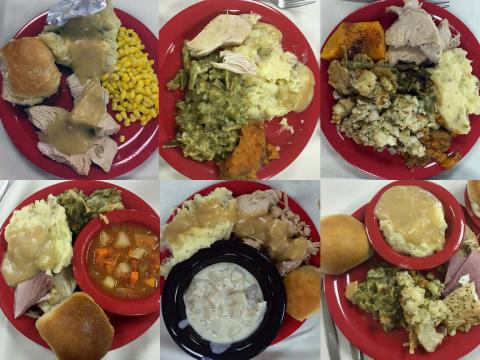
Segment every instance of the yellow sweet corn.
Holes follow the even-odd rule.
[[[117,36],[118,54],[118,59],[116,68],[114,72],[110,74],[106,74],[101,78],[102,84],[109,92],[112,103],[112,109],[118,112],[115,116],[116,121],[123,122],[126,127],[134,122],[139,121],[143,127],[157,117],[159,109],[159,101],[158,96],[159,92],[157,76],[153,68],[155,62],[149,59],[144,46],[138,36],[132,29],[128,29],[121,27]]]

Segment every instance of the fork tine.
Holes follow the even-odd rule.
[[[291,8],[300,7],[305,5],[312,4],[316,2],[316,0],[287,0],[285,4],[285,8]]]

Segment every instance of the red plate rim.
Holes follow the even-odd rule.
[[[320,69],[315,53],[305,37],[290,19],[272,7],[263,3],[250,0],[203,0],[186,8],[171,18],[160,30],[160,47],[159,66],[164,70],[159,74],[160,94],[165,109],[160,114],[160,155],[173,168],[190,179],[219,180],[217,167],[213,161],[207,162],[200,162],[183,157],[181,149],[177,148],[165,149],[161,147],[175,136],[175,103],[182,95],[181,91],[173,92],[166,90],[166,84],[176,73],[180,64],[180,41],[178,37],[189,31],[184,29],[186,24],[198,26],[214,16],[228,9],[233,12],[255,12],[266,18],[265,22],[270,22],[283,31],[283,48],[293,52],[312,70],[315,79],[314,96],[308,108],[303,112],[299,114],[291,112],[285,116],[294,130],[294,134],[284,131],[275,119],[271,121],[266,125],[266,136],[268,140],[281,147],[280,158],[271,161],[257,172],[258,179],[267,179],[277,174],[289,166],[301,153],[312,136],[320,115]],[[190,22],[193,17],[195,22]]]
[[[365,173],[380,178],[395,180],[402,179],[426,179],[447,171],[438,164],[433,162],[424,167],[417,167],[411,170],[406,167],[402,158],[398,155],[391,155],[386,151],[379,153],[372,148],[357,144],[336,129],[335,125],[330,123],[331,115],[331,107],[334,102],[331,88],[328,83],[328,61],[321,59],[320,67],[322,102],[320,120],[322,130],[329,144],[345,161]],[[445,18],[449,21],[451,30],[455,33],[460,33],[462,41],[460,47],[467,50],[469,59],[473,59],[473,73],[480,78],[480,45],[475,36],[463,22],[450,12],[434,4],[421,0],[424,9],[428,12],[437,20]],[[372,18],[373,14],[378,13],[386,7],[392,5],[403,5],[402,0],[379,0],[358,9],[343,19],[342,22],[369,21],[378,20],[382,21],[383,18]],[[453,140],[450,153],[457,151],[464,157],[470,152],[480,135],[480,115],[470,115],[472,130],[468,135],[458,136]],[[340,24],[340,22],[331,32],[322,48],[323,49],[326,43]],[[388,15],[383,12],[382,16],[388,21]]]
[[[34,193],[21,202],[8,216],[0,229],[0,263],[2,262],[6,248],[6,243],[4,234],[6,225],[7,226],[14,211],[19,209],[37,200],[45,199],[51,194],[58,194],[68,189],[75,188],[82,190],[88,194],[99,188],[118,188],[122,193],[122,200],[127,206],[151,213],[156,214],[155,210],[152,208],[142,199],[128,190],[117,185],[101,181],[74,180],[57,183],[42,189]],[[133,341],[142,335],[156,322],[159,317],[160,311],[145,316],[129,317],[112,314],[107,314],[113,326],[116,330],[115,332],[111,350],[119,348]],[[5,282],[2,275],[0,277],[0,307],[6,317],[15,328],[23,335],[32,341],[45,348],[51,349],[41,337],[35,327],[35,320],[26,316],[22,316],[14,320],[13,307],[13,301],[14,289],[10,288]],[[117,331],[121,328],[121,332]]]
[[[411,180],[399,180],[391,183],[381,188],[368,204],[366,208],[365,221],[366,228],[369,239],[376,252],[383,258],[389,262],[399,267],[403,268],[416,270],[431,269],[447,261],[459,247],[463,239],[464,228],[465,222],[462,207],[451,193],[441,186],[435,183],[427,181]],[[445,213],[445,218],[448,225],[446,232],[446,241],[443,249],[429,256],[423,257],[416,257],[410,256],[397,252],[389,245],[380,229],[378,222],[375,216],[374,211],[376,205],[385,191],[396,186],[418,186],[434,195],[442,203]]]
[[[466,206],[467,212],[471,221],[472,221],[476,228],[480,233],[480,218],[475,215],[472,208],[470,199],[469,198],[468,194],[467,187],[465,189],[464,196],[465,204]]]
[[[352,281],[359,280],[357,271],[362,273],[363,280],[368,269],[369,260],[344,274],[336,276],[323,275],[323,290],[330,313],[335,323],[344,335],[355,347],[368,356],[378,360],[405,359],[417,360],[433,359],[458,359],[475,349],[480,343],[480,326],[476,326],[468,333],[457,332],[456,336],[447,336],[434,353],[428,353],[419,347],[414,355],[408,354],[408,348],[402,346],[402,342],[409,341],[405,330],[400,329],[387,333],[383,332],[378,322],[369,314],[364,313],[354,305],[349,303],[343,295],[346,285]],[[351,215],[362,222],[365,216],[366,204]],[[396,345],[389,340],[394,337],[398,340]]]
[[[125,135],[127,140],[123,143],[117,142],[119,149],[114,159],[110,172],[106,173],[99,167],[92,164],[89,175],[85,176],[79,175],[68,166],[54,161],[40,153],[36,145],[38,141],[35,128],[28,120],[22,106],[15,106],[0,98],[0,110],[2,123],[11,141],[20,152],[32,163],[37,167],[48,173],[61,178],[72,179],[109,179],[123,175],[133,170],[145,162],[155,151],[159,147],[158,138],[159,128],[158,117],[148,123],[144,128],[138,122],[134,123],[128,128],[122,125],[120,132],[111,138],[118,139],[120,135]],[[156,47],[158,40],[152,32],[140,21],[126,12],[116,8],[115,12],[122,22],[122,26],[135,29],[150,55],[150,59],[158,63]],[[65,84],[65,73],[62,73],[62,81],[58,93],[47,99],[41,105],[71,106],[72,98],[64,92],[70,93]],[[21,28],[14,38],[36,35],[38,27],[43,27],[45,23],[47,13],[44,12],[31,20]],[[108,103],[108,110],[110,114],[116,114],[111,109],[111,102]],[[154,67],[158,78],[158,66]],[[0,86],[3,80],[0,75]],[[60,70],[67,71],[63,66]]]
[[[184,202],[192,199],[197,194],[204,196],[208,194],[215,189],[220,187],[224,187],[232,191],[234,197],[245,194],[249,194],[257,190],[266,190],[274,188],[262,183],[252,181],[240,180],[219,182],[206,187],[196,192],[190,196],[175,208],[179,208]],[[309,216],[294,198],[287,194],[290,209],[295,213],[299,215],[302,221],[311,227],[311,238],[313,242],[319,242],[320,240],[316,226]],[[279,343],[294,333],[303,323],[303,322],[296,320],[287,313],[285,313],[283,324],[277,336],[274,340],[271,345]],[[309,264],[319,267],[320,261],[320,254],[318,254],[310,259]],[[167,221],[167,224],[171,222],[174,216],[172,214]],[[161,255],[166,256],[165,252]]]

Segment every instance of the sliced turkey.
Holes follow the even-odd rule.
[[[75,103],[80,98],[88,82],[86,84],[82,85],[78,77],[74,74],[71,74],[67,79],[67,84],[70,90]],[[109,101],[109,94],[107,90],[102,87],[104,100],[105,105],[107,105]]]
[[[245,74],[256,75],[257,67],[255,63],[247,57],[241,54],[226,50],[219,53],[224,62],[220,63],[212,62],[213,66],[220,69],[225,69],[238,74]]]
[[[270,189],[264,191],[258,190],[250,194],[242,195],[236,198],[237,208],[237,215],[238,221],[250,217],[258,217],[262,216],[267,215],[272,207],[276,205],[282,196],[282,192],[276,190]]]
[[[207,24],[207,25],[193,40],[185,42],[193,57],[200,57],[205,56],[220,48],[238,45],[242,44],[250,33],[253,27],[261,17],[255,14],[244,14],[240,15],[220,14]]]
[[[118,150],[118,146],[115,141],[108,137],[104,137],[99,139],[95,145],[88,150],[88,155],[92,162],[101,167],[105,172],[109,172],[111,168],[114,158]]]
[[[44,132],[48,127],[55,119],[58,115],[68,113],[65,109],[57,107],[48,106],[42,105],[37,105],[39,106],[34,106],[26,109],[29,120],[34,126]]]
[[[438,62],[442,52],[442,44],[439,32],[430,14],[423,10],[417,0],[404,0],[404,7],[393,6],[387,7],[387,11],[392,12],[398,15],[398,19],[385,33],[385,41],[388,46],[392,46],[395,54],[389,57],[389,63],[395,63],[392,61],[404,61],[403,57],[398,56],[398,48],[402,48],[402,52],[407,60],[414,58],[416,63],[420,63],[427,59],[433,62]],[[423,53],[425,57],[409,54],[409,51],[419,52],[413,49],[419,49]]]
[[[88,153],[75,155],[67,155],[60,152],[55,149],[52,145],[45,143],[39,142],[37,145],[38,150],[44,155],[60,163],[65,164],[72,168],[76,173],[80,175],[87,176],[89,173],[91,165],[91,161],[90,157]]]

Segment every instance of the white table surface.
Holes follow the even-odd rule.
[[[284,170],[272,178],[280,180],[316,180],[320,179],[320,163],[319,159],[320,143],[320,127],[318,122],[311,138],[307,145],[297,159]],[[279,10],[285,15],[301,30],[309,42],[318,59],[320,51],[320,39],[318,34],[320,33],[320,0],[314,4],[285,11]],[[168,20],[183,9],[199,1],[197,0],[160,0],[160,27],[163,27]],[[174,169],[160,157],[160,179],[188,179]],[[261,1],[268,4],[268,1]]]
[[[15,329],[0,310],[0,358],[4,359],[33,360],[55,360],[56,358],[53,352],[42,347],[31,341]],[[147,332],[131,343],[121,348],[110,352],[105,356],[104,360],[128,360],[159,359],[160,353],[160,345],[159,341],[160,331],[160,320],[157,320]],[[10,184],[9,189],[4,197],[0,202],[0,224],[3,224],[6,218],[18,204],[33,193],[41,189],[58,182],[42,180],[32,181],[18,180]],[[158,213],[160,208],[159,182],[148,180],[141,181],[130,180],[112,181],[111,182],[136,194],[145,201]],[[3,184],[4,180],[0,180],[0,188]]]
[[[53,4],[57,3],[57,0],[0,0],[0,48],[4,46],[18,31],[23,25],[39,14],[45,11]],[[0,127],[0,145],[2,157],[2,161],[0,161],[0,179],[51,179],[56,177],[38,168],[32,163],[19,151],[11,141],[2,125]],[[138,2],[130,0],[113,0],[114,6],[124,10],[144,23],[153,33],[157,38],[159,30],[158,17],[158,0],[141,0],[142,6],[138,6]],[[118,179],[158,179],[158,151],[155,151],[145,162],[135,169],[130,172],[118,177]]]
[[[374,181],[343,179],[326,179],[321,182],[321,216],[342,213],[351,214],[359,208],[364,205],[384,186],[390,182],[388,181],[378,180]],[[467,181],[453,180],[436,180],[435,182],[449,190],[462,205],[464,204],[464,192]],[[338,328],[337,331],[340,343],[341,360],[352,359],[350,351],[349,344]],[[321,359],[329,359],[324,332],[322,330],[321,335]],[[463,358],[465,360],[474,360],[480,358],[480,348],[478,348]],[[324,329],[323,318],[321,321],[322,329]],[[348,193],[345,189],[351,189]]]
[[[323,177],[342,178],[359,178],[372,179],[375,178],[357,169],[344,160],[330,145],[322,132],[321,139],[321,172]],[[355,2],[340,0],[321,0],[321,39],[322,45],[335,26],[351,13],[366,3]],[[478,20],[480,17],[480,1],[476,0],[451,0],[451,5],[449,10],[466,24],[479,40],[480,38],[480,23]],[[451,170],[434,177],[440,179],[469,179],[480,175],[480,168],[478,165],[478,159],[480,156],[480,142],[477,142],[474,148]]]
[[[280,343],[270,347],[265,352],[254,358],[260,360],[290,360],[294,359],[311,360],[319,360],[320,346],[319,342],[320,334],[320,316],[317,314],[308,319],[294,334]],[[318,206],[320,191],[319,181],[269,181],[265,183],[284,191],[296,200],[309,215],[318,229],[319,223],[319,211]],[[168,219],[172,210],[191,195],[216,182],[214,181],[162,181],[160,191],[161,204],[160,209],[160,214],[162,225]],[[160,336],[161,348],[161,360],[190,360],[191,358],[178,348],[169,335],[163,321],[161,319],[161,332]]]

